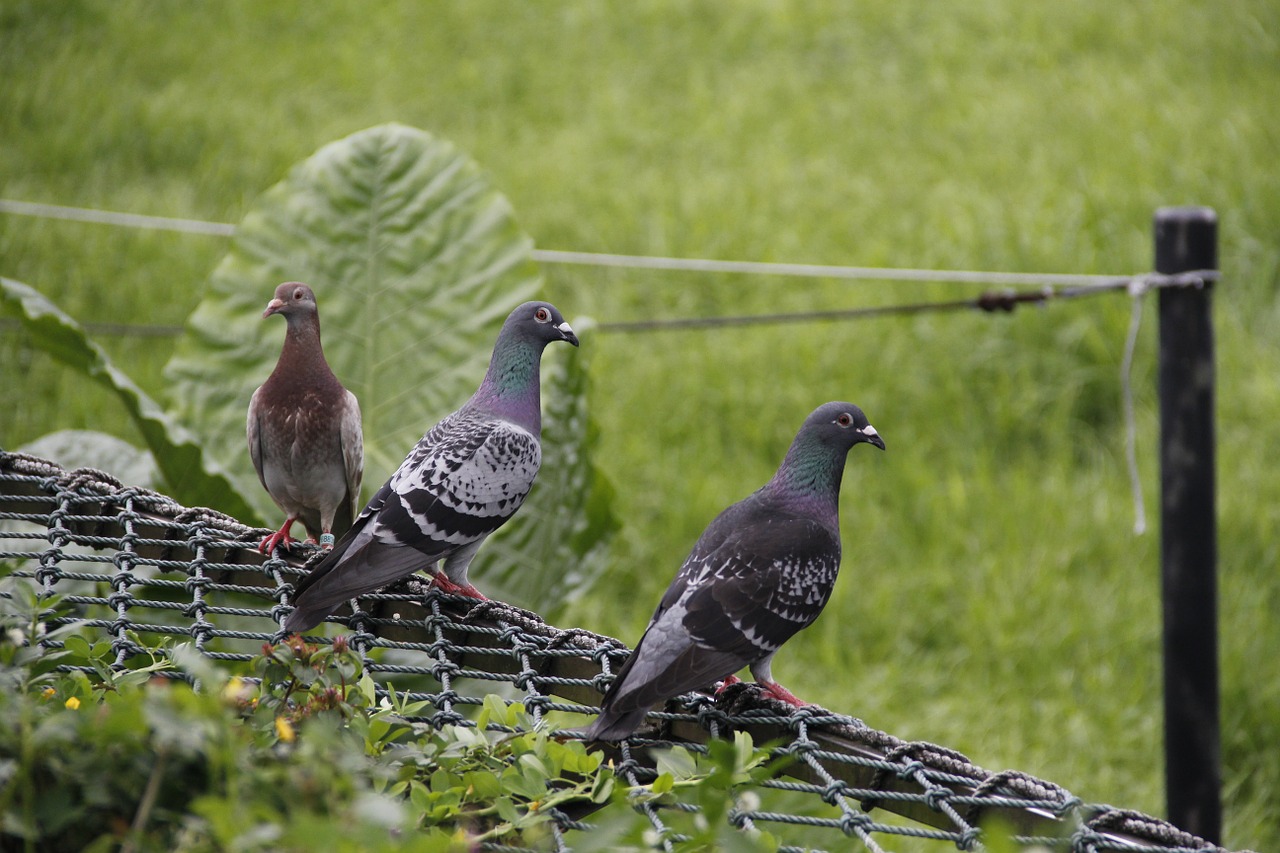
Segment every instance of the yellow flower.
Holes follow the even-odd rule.
[[[41,691],[42,698],[47,699],[45,700],[52,698],[56,693],[55,689],[47,686]]]
[[[295,731],[291,723],[285,717],[275,717],[275,728],[277,737],[282,741],[286,743],[292,743],[296,737]]]
[[[81,702],[77,697],[73,696],[66,700],[65,707],[70,710],[77,710],[80,706]]]
[[[222,692],[223,698],[230,702],[242,702],[247,701],[253,691],[253,687],[242,678],[238,676],[233,676],[226,684]]]

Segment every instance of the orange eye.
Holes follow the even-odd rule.
[[[843,413],[837,417],[836,422],[840,427],[848,427],[852,425],[853,419],[849,413]]]
[[[535,312],[534,318],[541,323],[545,323],[550,321],[551,317],[549,310],[544,307],[539,307]]]

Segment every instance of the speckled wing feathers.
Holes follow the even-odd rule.
[[[441,421],[420,441],[356,520],[350,539],[343,542],[299,584],[295,600],[307,597],[286,623],[286,629],[295,630],[317,614],[321,617],[349,598],[397,580],[491,534],[519,508],[531,488],[541,460],[539,440],[520,427],[500,420],[490,420],[463,410]]]
[[[540,441],[523,428],[501,420],[487,420],[462,411],[445,419],[428,433],[394,474],[389,483],[423,537],[453,544],[464,544],[495,529],[518,509],[529,491],[541,463]],[[395,531],[406,544],[415,533]]]
[[[673,581],[636,650],[617,677],[604,703],[619,713],[645,709],[666,697],[709,686],[711,682],[776,652],[789,638],[815,620],[830,596],[840,561],[839,541],[830,530],[812,519],[761,507],[753,497],[724,511],[707,529]]]

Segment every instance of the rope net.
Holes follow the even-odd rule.
[[[780,776],[760,782],[724,818],[741,830],[766,829],[788,850],[848,850],[852,838],[868,850],[982,848],[982,826],[995,817],[1011,830],[1014,844],[1093,853],[1106,850],[1151,851],[1220,849],[1163,821],[1136,812],[1084,803],[1055,784],[1016,771],[988,772],[953,750],[923,742],[907,742],[815,705],[794,709],[763,696],[753,684],[738,683],[717,696],[694,693],[669,702],[632,738],[606,750],[621,781],[637,789],[658,779],[654,756],[673,744],[706,755],[708,740],[748,731],[755,744],[771,744],[771,757],[788,759]],[[255,545],[265,532],[211,510],[185,507],[148,489],[126,487],[110,475],[91,469],[65,470],[43,459],[0,450],[0,578],[24,578],[75,608],[50,623],[73,624],[108,639],[118,668],[140,655],[149,659],[166,639],[188,642],[201,654],[231,672],[244,672],[265,643],[281,642],[293,582],[306,573],[302,561],[260,556]],[[543,726],[549,713],[595,715],[601,694],[630,651],[617,640],[580,629],[561,630],[532,613],[497,601],[479,602],[442,593],[424,581],[411,579],[355,601],[325,622],[326,631],[345,634],[381,691],[424,702],[431,712],[409,719],[435,727],[471,725],[487,694],[523,704],[535,726]],[[654,830],[655,846],[672,850],[688,837],[680,828],[699,807],[676,796],[634,799]],[[553,850],[572,851],[575,837],[592,829],[589,811],[554,815]]]

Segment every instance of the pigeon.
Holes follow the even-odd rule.
[[[322,352],[318,306],[313,290],[304,283],[290,282],[279,285],[263,313],[263,319],[279,313],[286,319],[286,336],[279,359],[268,380],[253,393],[248,410],[246,430],[250,455],[263,487],[287,516],[283,526],[260,542],[259,551],[269,555],[278,545],[290,546],[290,527],[301,519],[311,538],[327,548],[350,527],[358,509],[363,469],[363,446],[360,409],[356,397],[341,384],[328,365]]]
[[[667,699],[724,680],[726,684],[737,680],[732,674],[747,666],[766,694],[794,706],[803,704],[771,677],[771,662],[776,652],[790,637],[816,620],[832,593],[841,558],[838,499],[847,453],[855,444],[868,443],[883,450],[886,444],[858,407],[846,402],[828,402],[809,414],[776,473],[765,485],[715,518],[702,534],[660,602],[637,647],[618,672],[603,699],[599,717],[582,732],[588,741],[618,741],[634,733],[651,707]]]
[[[557,309],[548,302],[524,302],[508,316],[498,336],[485,377],[472,398],[429,430],[367,505],[350,530],[297,586],[293,611],[282,625],[287,632],[301,632],[320,622],[342,602],[374,590],[443,560],[442,573],[436,571],[433,582],[444,591],[485,598],[467,579],[468,568],[482,542],[519,510],[541,465],[540,359],[546,344],[562,340],[578,347],[578,338]]]

